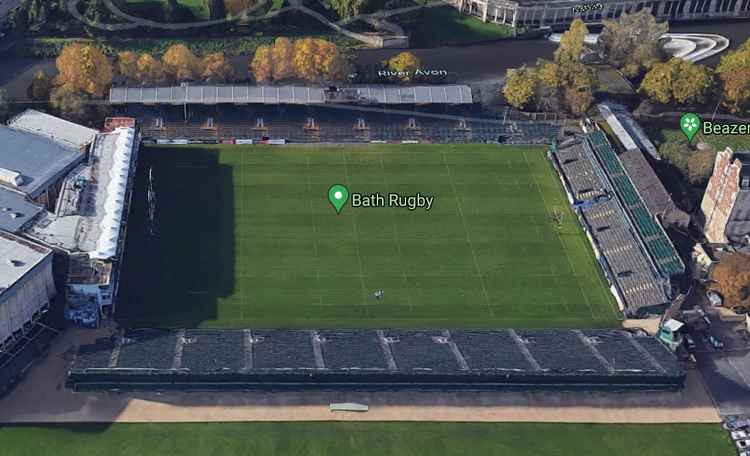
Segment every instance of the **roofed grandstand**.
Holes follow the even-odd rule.
[[[165,104],[172,105],[195,104],[296,104],[352,103],[392,105],[397,104],[472,104],[473,100],[470,87],[463,85],[399,86],[356,86],[339,88],[335,87],[296,86],[209,86],[184,84],[180,86],[162,87],[114,87],[110,89],[110,104]]]
[[[619,197],[622,204],[645,244],[648,251],[660,271],[665,277],[669,277],[681,274],[685,271],[685,266],[659,223],[647,207],[608,140],[603,132],[595,131],[588,135],[586,143],[592,150],[597,158]]]
[[[551,138],[556,137],[560,128],[557,122],[534,122],[475,117],[478,113],[470,109],[452,109],[458,114],[448,115],[436,109],[423,108],[412,113],[398,113],[363,110],[353,107],[343,109],[326,106],[308,107],[288,105],[279,107],[253,105],[249,106],[224,106],[220,107],[196,106],[190,108],[186,120],[182,108],[134,106],[116,108],[124,114],[138,118],[145,140],[182,140],[220,143],[247,140],[260,141],[266,138],[282,138],[291,142],[332,142],[343,143],[381,141],[466,142],[499,142],[511,144],[549,144]]]
[[[641,316],[662,311],[670,301],[670,286],[668,277],[662,276],[649,255],[641,234],[625,212],[624,204],[636,197],[630,188],[623,203],[596,159],[588,136],[572,138],[558,144],[553,153],[553,161],[561,177],[570,201],[573,205],[598,257],[605,275],[612,286],[615,295],[628,316]],[[624,184],[625,174],[618,174],[618,182]]]
[[[170,330],[144,329],[130,331],[80,348],[69,374],[68,386],[77,390],[144,389],[175,389],[180,390],[324,387],[329,386],[467,387],[474,388],[521,387],[631,389],[673,389],[682,386],[684,375],[674,355],[655,338],[635,336],[623,330],[319,330]]]

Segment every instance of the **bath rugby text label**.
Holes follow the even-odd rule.
[[[422,207],[426,212],[430,210],[434,201],[434,196],[430,195],[425,195],[419,192],[412,195],[404,195],[396,193],[389,193],[384,195],[377,192],[371,194],[351,193],[351,205],[353,208],[366,207],[388,207],[405,208],[412,211]]]
[[[705,135],[750,135],[750,123],[718,123],[707,121],[702,121],[702,133]]]

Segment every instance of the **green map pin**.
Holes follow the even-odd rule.
[[[683,132],[687,137],[690,142],[700,129],[702,123],[701,119],[697,114],[693,113],[686,113],[681,116],[680,121],[680,127]]]
[[[343,208],[348,198],[349,194],[347,187],[341,184],[334,184],[329,188],[328,193],[328,197],[329,201],[336,211],[337,214],[339,214]]]

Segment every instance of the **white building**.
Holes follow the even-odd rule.
[[[600,23],[604,20],[617,18],[625,12],[632,13],[648,8],[659,20],[681,21],[722,19],[731,18],[750,18],[750,0],[654,0],[650,1],[628,0],[603,0],[587,2],[564,0],[450,0],[459,11],[481,18],[485,22],[492,22],[509,25],[513,27],[534,28],[546,27],[559,28],[566,28],[574,19],[579,17],[588,23]]]
[[[124,246],[127,216],[135,172],[136,158],[139,142],[134,127],[120,127],[111,132],[97,134],[91,147],[88,159],[70,172],[63,182],[59,199],[54,212],[49,212],[39,218],[27,231],[27,235],[53,248],[64,251],[68,256],[67,303],[73,320],[78,309],[85,321],[97,314],[114,312],[113,305],[119,271],[118,267]]]

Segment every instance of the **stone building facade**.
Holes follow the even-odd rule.
[[[701,211],[704,221],[704,233],[706,238],[710,243],[723,244],[729,243],[736,244],[746,244],[750,233],[750,153],[734,153],[730,147],[717,154],[712,175],[701,203]]]
[[[587,23],[600,23],[604,20],[617,18],[625,12],[632,13],[648,8],[659,20],[681,21],[738,18],[750,18],[750,0],[654,0],[646,1],[632,0],[628,1],[618,0],[595,0],[589,1],[549,0],[450,0],[459,11],[478,17],[485,22],[491,22],[529,29],[548,27],[555,29],[566,28],[575,18],[580,17]]]

